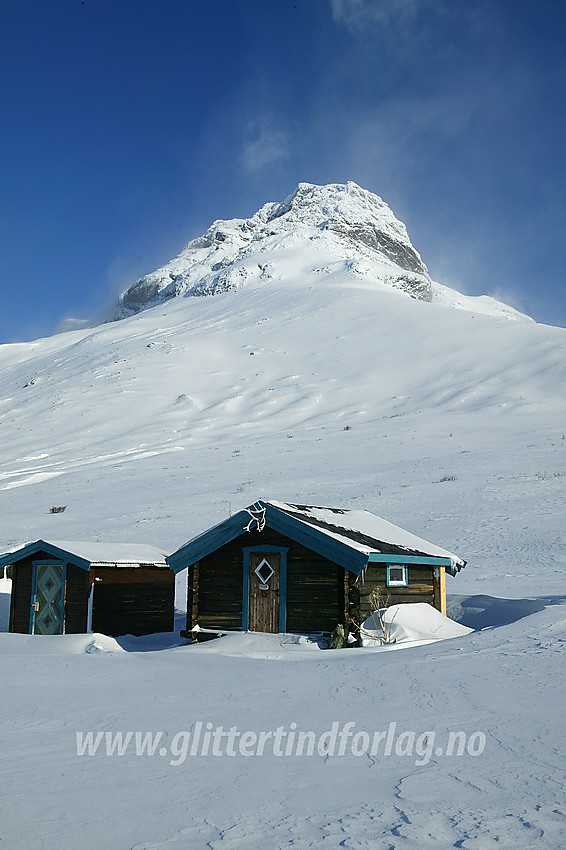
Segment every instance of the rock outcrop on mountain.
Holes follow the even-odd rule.
[[[398,220],[382,199],[352,182],[319,186],[303,182],[282,203],[267,203],[249,219],[216,220],[202,236],[190,241],[179,255],[161,268],[141,278],[120,295],[119,316],[126,316],[179,295],[203,296],[216,294],[242,285],[255,277],[267,282],[292,273],[293,259],[298,274],[319,274],[336,270],[337,263],[351,272],[390,285],[426,302],[432,299],[431,279],[425,265],[411,243],[404,224]],[[296,255],[302,251],[303,263]]]

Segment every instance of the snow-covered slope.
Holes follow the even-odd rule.
[[[46,638],[0,633],[0,745],[5,776],[0,844],[10,847],[86,850],[321,847],[491,850],[496,847],[554,850],[566,844],[564,795],[564,651],[566,640],[564,513],[566,486],[566,331],[417,298],[339,265],[305,280],[295,270],[310,263],[300,239],[293,254],[283,250],[291,271],[271,285],[258,276],[213,298],[173,298],[118,322],[0,349],[0,550],[37,538],[152,544],[167,552],[257,498],[368,510],[468,560],[465,570],[447,581],[449,613],[465,625],[486,630],[397,652],[357,648],[323,652],[290,636],[239,636],[199,647],[181,646],[176,636],[110,639],[99,635]],[[344,756],[277,756],[268,744],[263,755],[181,755],[197,723],[257,734],[280,729],[321,734],[354,723]],[[107,731],[112,742],[119,731],[162,733],[153,756],[136,756],[134,742],[123,756],[105,754]],[[397,724],[390,753],[352,751],[353,734],[386,735]],[[76,731],[104,738],[98,754],[77,756]],[[469,748],[448,757],[445,749],[451,732],[462,733]],[[418,639],[414,623],[404,623],[406,636]],[[180,581],[179,606],[187,597]]]
[[[554,554],[547,555],[549,540],[557,537],[551,510],[542,509],[563,487],[566,457],[563,437],[565,420],[566,330],[529,323],[511,322],[408,298],[393,290],[331,276],[314,287],[295,280],[266,288],[260,282],[210,298],[177,298],[125,320],[0,349],[0,491],[3,495],[2,548],[37,538],[141,541],[172,549],[237,508],[261,497],[287,501],[364,508],[460,555],[472,564],[466,575],[482,575],[484,559],[491,590],[515,558],[526,565],[548,565],[544,580],[551,576]],[[530,494],[538,493],[536,512],[544,514],[536,523],[526,502],[508,503],[519,481],[524,481]],[[492,570],[495,550],[506,560],[504,569]],[[501,532],[513,540],[513,558],[507,556]],[[65,506],[66,512],[50,515],[50,506]],[[481,504],[481,522],[471,521]]]
[[[213,295],[251,283],[259,282],[274,287],[288,280],[300,281],[303,286],[316,285],[328,278],[364,282],[370,285],[392,287],[423,301],[437,300],[458,308],[515,318],[528,318],[492,298],[464,296],[431,280],[427,269],[410,241],[404,224],[398,220],[382,199],[352,182],[320,186],[303,182],[282,203],[267,203],[249,219],[216,220],[202,236],[189,242],[177,257],[161,268],[143,277],[121,294],[115,318],[120,318],[180,295],[200,296]]]

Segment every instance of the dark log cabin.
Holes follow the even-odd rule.
[[[154,547],[138,544],[117,544],[70,542],[50,542],[39,540],[0,557],[0,567],[11,565],[12,587],[9,630],[13,632],[48,635],[67,633],[83,633],[92,631],[114,636],[127,634],[140,635],[173,630],[175,579],[167,565],[164,553]]]
[[[347,633],[357,636],[360,624],[372,613],[369,596],[376,587],[394,603],[425,602],[446,613],[445,574],[454,575],[466,565],[462,559],[368,512],[267,501],[259,501],[193,539],[166,559],[174,573],[188,568],[187,623],[185,636],[199,638],[203,633],[235,630],[292,633],[332,632],[340,623]]]

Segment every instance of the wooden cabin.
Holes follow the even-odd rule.
[[[174,573],[188,568],[187,626],[183,636],[198,638],[203,632],[236,630],[281,633],[305,633],[332,632],[340,623],[348,634],[357,634],[360,625],[372,612],[369,599],[372,590],[378,587],[391,603],[425,602],[446,613],[445,574],[454,575],[466,565],[462,559],[366,511],[293,504],[271,501],[259,501],[191,540],[166,559]]]
[[[137,544],[118,544],[71,542],[50,542],[38,540],[0,557],[0,567],[11,565],[12,585],[9,632],[49,635],[67,633],[83,633],[92,631],[114,636],[126,634],[140,635],[174,630],[174,612],[175,578],[165,560],[165,553],[152,546]]]

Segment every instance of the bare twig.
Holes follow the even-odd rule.
[[[397,611],[393,615],[389,621],[385,621],[385,613],[389,606],[390,599],[390,595],[384,598],[380,587],[375,587],[371,592],[369,598],[370,605],[373,609],[372,617],[376,626],[375,631],[379,632],[378,639],[381,645],[395,643],[397,639],[392,637],[393,624]],[[360,626],[360,632],[372,637],[376,637],[373,633]]]

